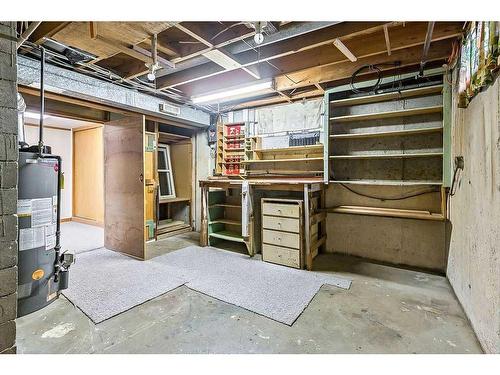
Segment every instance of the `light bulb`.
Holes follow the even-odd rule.
[[[256,44],[261,44],[264,40],[264,35],[261,33],[256,33],[254,36],[254,40]]]
[[[154,81],[155,79],[156,78],[154,73],[153,72],[149,72],[147,75],[147,79],[150,81]]]

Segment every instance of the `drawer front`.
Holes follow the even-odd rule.
[[[262,242],[268,244],[288,247],[296,249],[300,249],[300,238],[299,234],[294,233],[290,233],[275,231],[273,230],[263,229],[263,238]]]
[[[267,215],[287,217],[291,217],[298,218],[299,216],[299,205],[292,204],[288,204],[268,203],[264,202],[262,212],[263,215]]]
[[[290,249],[272,245],[264,244],[262,246],[262,257],[264,261],[292,267],[297,268],[301,268],[300,258],[300,254],[299,250]]]
[[[263,228],[268,229],[298,233],[300,232],[300,219],[282,217],[266,216],[264,214],[262,224]]]

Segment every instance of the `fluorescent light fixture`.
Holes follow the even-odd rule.
[[[191,98],[193,103],[197,104],[211,102],[221,102],[228,101],[232,99],[236,99],[242,97],[247,97],[257,93],[264,90],[268,90],[272,88],[272,80],[260,82],[246,86],[240,87],[235,88],[204,95],[197,96]]]
[[[39,120],[40,118],[40,113],[36,112],[25,111],[24,113],[24,117],[28,118],[33,119]],[[48,115],[44,115],[44,119],[48,118]]]
[[[343,44],[341,40],[337,38],[337,39],[334,40],[333,44],[352,62],[353,62],[357,61],[357,57]]]
[[[216,49],[213,49],[203,54],[203,57],[204,56],[222,67],[227,70],[233,70],[241,67],[241,64],[240,64],[236,61],[222,52]]]

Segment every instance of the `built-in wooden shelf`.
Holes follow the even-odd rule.
[[[178,234],[186,232],[191,231],[191,226],[188,224],[182,221],[178,220],[160,220],[158,224],[157,231],[157,235],[167,234]]]
[[[228,231],[224,230],[226,231],[221,231],[208,234],[211,238],[212,237],[229,241],[244,243],[245,242],[241,234],[235,233],[237,232]]]
[[[306,151],[315,152],[321,152],[323,151],[323,147],[322,143],[317,145],[313,145],[295,146],[282,148],[260,149],[256,149],[252,150],[255,152],[264,153],[291,153],[299,151],[302,152],[308,152]]]
[[[414,97],[430,95],[440,93],[444,87],[441,85],[433,85],[435,86],[430,86],[411,89],[380,94],[343,99],[329,101],[333,107],[339,107],[356,105],[380,102],[407,98]]]
[[[299,162],[316,161],[323,160],[323,157],[312,157],[310,158],[298,158],[278,159],[271,159],[251,160],[245,160],[240,163],[249,164],[270,163],[281,162]]]
[[[339,134],[330,135],[330,138],[335,139],[346,139],[369,138],[379,137],[398,136],[403,136],[420,134],[424,134],[440,132],[444,129],[441,127],[426,127],[428,128],[413,129],[409,129],[389,131],[377,132],[361,133]]]
[[[436,113],[440,113],[443,109],[442,105],[438,106],[433,106],[392,111],[374,113],[351,115],[341,116],[335,117],[331,117],[330,120],[337,123],[347,122],[351,122],[365,120],[373,120],[400,117],[414,116],[419,115]]]
[[[373,154],[351,155],[334,155],[330,156],[330,159],[384,159],[403,158],[407,158],[430,157],[435,157],[442,156],[444,152],[421,152],[417,153],[401,153]]]
[[[160,199],[159,202],[161,204],[171,203],[184,202],[189,202],[190,200],[190,198],[185,198],[177,197],[175,198],[168,198]]]
[[[338,207],[328,208],[324,210],[331,213],[363,215],[390,217],[414,219],[425,220],[444,221],[444,216],[440,213],[433,213],[428,211],[400,209],[386,208],[374,207],[358,206],[336,206]]]
[[[218,204],[213,204],[208,207],[211,208],[220,207],[235,208],[240,208],[243,206],[235,204],[221,203],[216,203]]]
[[[442,185],[442,181],[432,180],[386,180],[364,179],[360,179],[356,180],[330,180],[329,183],[345,184],[368,185],[376,185],[399,186],[404,186],[425,185],[434,185],[438,186]]]
[[[174,143],[187,140],[191,137],[173,133],[162,132],[158,132],[158,139],[159,143],[165,142],[166,143]]]
[[[242,225],[240,221],[228,219],[224,219],[223,218],[219,219],[216,219],[212,221],[209,222],[209,224],[221,224],[236,225],[240,226]]]

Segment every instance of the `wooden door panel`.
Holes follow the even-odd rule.
[[[74,185],[73,197],[74,201],[73,208],[73,216],[93,221],[99,224],[103,224],[104,218],[104,177],[103,166],[104,162],[103,149],[103,131],[101,127],[82,130],[75,130],[73,134],[73,177]]]
[[[140,259],[145,259],[144,226],[145,219],[144,204],[144,116],[126,117],[106,123],[104,127],[104,158],[105,214],[105,225],[104,229],[105,241],[105,247]]]

